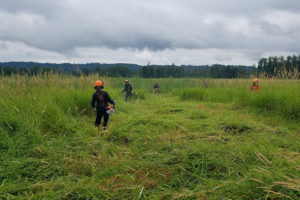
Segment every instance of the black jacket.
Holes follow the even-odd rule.
[[[124,88],[123,92],[126,91],[127,93],[131,93],[132,89],[132,85],[130,83],[126,83],[124,86]]]
[[[96,92],[93,94],[91,104],[92,108],[96,107],[95,106],[96,101],[97,103],[97,107],[96,105],[97,110],[100,110],[105,111],[108,106],[108,103],[114,104],[114,102],[110,97],[107,92],[103,91],[102,91],[98,93]]]

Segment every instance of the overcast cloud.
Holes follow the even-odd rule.
[[[300,0],[212,0],[208,1],[198,0],[114,0],[107,1],[101,0],[0,0],[0,61],[28,61],[51,62],[77,62],[81,63],[94,62],[110,63],[119,62],[127,62],[141,64],[151,63],[160,64],[212,64],[216,63],[229,64],[244,64],[251,65],[256,63],[263,56],[300,54]]]

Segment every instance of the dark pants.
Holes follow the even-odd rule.
[[[96,115],[95,126],[99,126],[101,122],[102,116],[104,119],[104,121],[103,126],[106,127],[109,119],[109,115],[107,114],[105,110],[97,110]]]
[[[131,92],[126,92],[125,97],[125,101],[130,100],[131,96]]]

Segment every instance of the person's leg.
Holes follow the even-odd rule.
[[[126,91],[125,96],[125,101],[127,101],[128,97],[128,93]]]
[[[128,93],[128,99],[130,102],[131,98],[132,93]]]
[[[104,119],[103,128],[105,130],[106,130],[109,119],[109,115],[105,112],[103,114]]]
[[[102,115],[101,111],[97,110],[96,115],[95,125],[98,129],[98,133],[100,129],[100,126]]]

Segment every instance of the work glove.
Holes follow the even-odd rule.
[[[114,104],[115,106],[116,104],[116,100],[113,100]]]
[[[94,106],[93,110],[96,112],[97,110]]]

